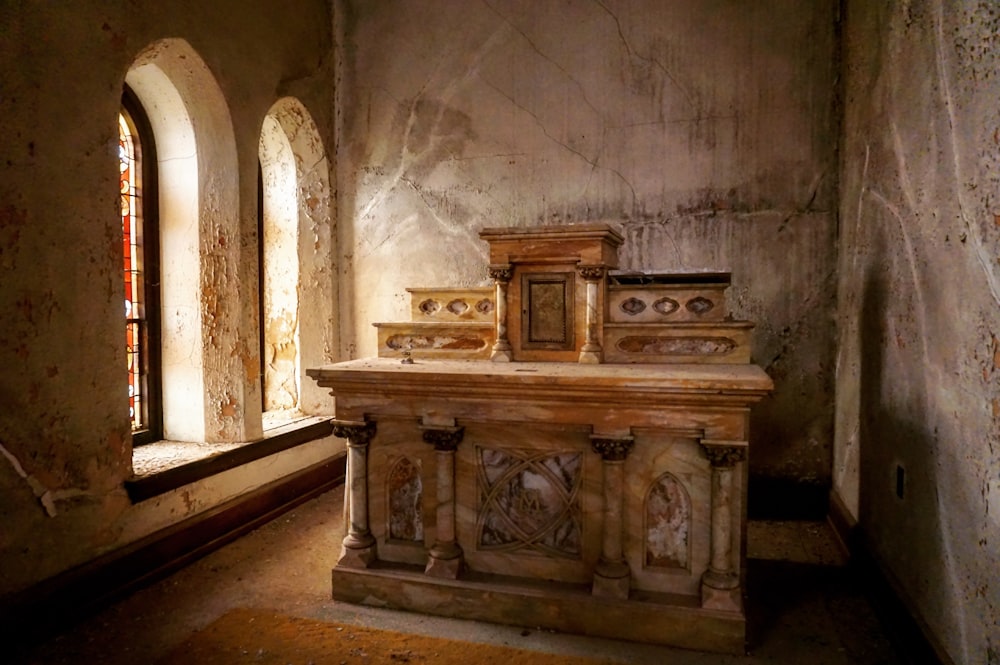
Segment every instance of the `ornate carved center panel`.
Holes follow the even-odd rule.
[[[526,550],[557,557],[579,558],[581,554],[581,519],[578,495],[582,477],[582,454],[578,451],[559,452],[484,448],[479,446],[476,453],[479,503],[477,522],[477,547],[484,551],[509,551]]]

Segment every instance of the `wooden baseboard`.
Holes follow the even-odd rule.
[[[854,546],[853,541],[857,536],[858,531],[856,518],[850,512],[840,495],[832,489],[829,494],[829,503],[827,515],[827,521],[833,532],[843,553],[850,558]]]
[[[827,520],[848,556],[853,567],[867,592],[868,597],[898,654],[908,665],[956,665],[930,631],[901,584],[873,550],[858,523],[836,491],[831,491]]]
[[[119,549],[106,554],[0,601],[0,624],[5,632],[18,641],[42,639],[145,585],[162,578],[309,500],[344,483],[347,457],[342,454],[266,485]]]

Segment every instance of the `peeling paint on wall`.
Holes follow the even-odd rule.
[[[320,460],[321,455],[292,455],[281,463],[238,472],[223,492],[204,483],[189,489],[191,502],[131,504],[122,484],[132,471],[127,409],[116,119],[125,75],[158,103],[148,104],[160,158],[161,232],[183,274],[171,300],[164,300],[163,340],[179,340],[167,368],[176,374],[177,420],[199,432],[197,439],[247,440],[260,437],[256,287],[255,166],[253,162],[262,118],[283,86],[295,91],[321,122],[316,138],[331,138],[332,20],[327,2],[301,2],[292,13],[283,2],[258,1],[251,13],[225,0],[179,10],[168,4],[146,7],[141,15],[93,5],[0,7],[4,28],[0,57],[4,94],[0,96],[0,273],[0,363],[6,369],[0,378],[0,500],[5,518],[0,534],[0,596],[17,591],[244,492]],[[316,193],[312,211],[319,237],[331,225],[328,194]],[[322,305],[328,319],[336,306],[331,296]],[[329,165],[311,162],[315,179]],[[226,26],[226,40],[218,40],[220,24]],[[202,317],[208,334],[199,335]]]

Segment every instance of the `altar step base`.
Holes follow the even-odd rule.
[[[421,567],[378,560],[366,569],[337,566],[332,571],[332,599],[355,604],[396,609],[447,617],[670,646],[696,650],[739,655],[746,654],[746,619],[743,613],[700,608],[698,597],[633,592],[628,600],[592,596],[589,586],[495,575],[467,571],[457,580],[427,577]]]

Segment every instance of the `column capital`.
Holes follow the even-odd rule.
[[[422,435],[425,442],[433,445],[436,451],[447,451],[454,452],[464,437],[464,426],[425,426],[421,425]]]
[[[703,440],[699,445],[705,453],[713,467],[732,467],[736,464],[746,459],[748,446],[744,443],[730,442],[710,442]]]
[[[512,279],[513,271],[513,266],[510,264],[490,264],[488,267],[488,276],[492,279],[498,282],[507,283]]]
[[[588,281],[595,281],[603,278],[607,267],[602,264],[596,265],[577,265],[577,270],[584,279]]]
[[[601,456],[604,461],[624,461],[631,451],[634,446],[634,437],[630,436],[618,437],[613,437],[598,435],[590,435],[592,449]]]
[[[338,437],[348,439],[348,446],[366,446],[376,434],[376,423],[373,421],[350,421],[333,419],[331,423],[334,435]]]

